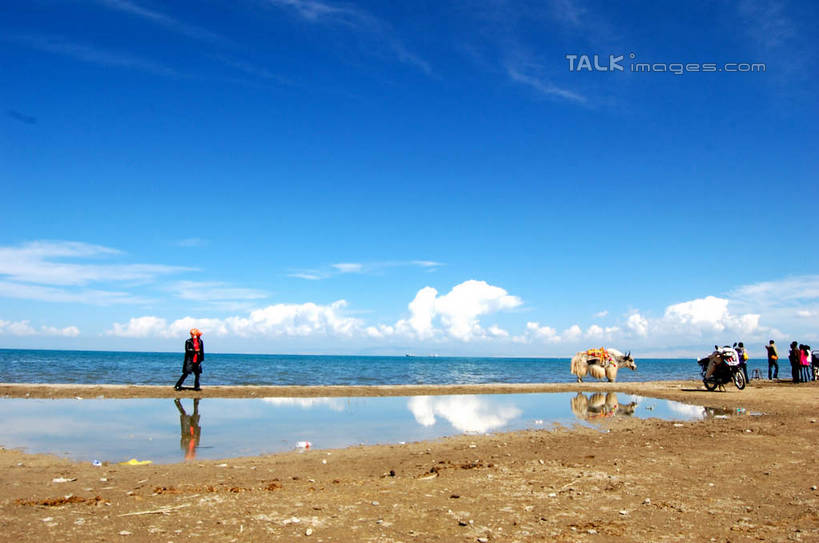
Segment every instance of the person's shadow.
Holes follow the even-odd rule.
[[[180,415],[180,447],[183,451],[186,460],[193,460],[196,456],[196,449],[199,447],[201,434],[200,419],[198,411],[199,399],[195,398],[193,401],[193,413],[189,415],[184,409],[180,399],[175,399],[174,403]]]

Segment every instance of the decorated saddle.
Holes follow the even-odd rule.
[[[607,350],[603,347],[596,349],[589,349],[584,353],[589,357],[588,364],[598,364],[604,367],[610,366],[614,364],[614,360]]]

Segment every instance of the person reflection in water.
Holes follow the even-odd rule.
[[[184,409],[180,400],[175,398],[174,402],[180,415],[180,448],[184,451],[185,460],[191,460],[196,458],[196,448],[200,445],[201,429],[199,422],[200,417],[198,412],[199,398],[193,399],[193,413],[189,416]]]

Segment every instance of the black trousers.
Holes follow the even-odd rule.
[[[194,373],[195,378],[194,385],[195,390],[200,388],[200,376],[201,372],[184,372],[183,373],[175,385],[175,388],[180,388],[187,377],[192,373]]]
[[[773,359],[768,359],[768,379],[778,379],[778,362]],[[772,375],[772,369],[773,371],[773,378]]]

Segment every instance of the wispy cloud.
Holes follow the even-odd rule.
[[[208,241],[204,239],[196,237],[187,238],[176,241],[174,244],[180,247],[202,247],[207,245]]]
[[[364,268],[363,264],[359,263],[338,263],[330,265],[341,273],[358,273],[362,272]]]
[[[289,274],[287,276],[309,280],[318,280],[325,279],[342,274],[369,274],[382,272],[386,269],[390,268],[405,267],[417,267],[425,269],[432,272],[445,264],[429,260],[412,260],[410,261],[391,261],[369,262],[365,263],[357,262],[343,262],[330,264],[327,268],[319,269],[299,270]]]
[[[587,102],[587,98],[573,91],[559,87],[548,81],[540,78],[536,76],[524,73],[515,67],[507,66],[507,73],[512,80],[530,87],[543,96],[571,101],[576,103],[583,104]]]
[[[333,4],[329,2],[316,0],[266,0],[270,4],[279,8],[288,10],[302,19],[311,23],[346,27],[351,31],[364,35],[385,45],[400,62],[410,65],[429,75],[433,72],[429,63],[410,51],[404,43],[397,36],[391,25],[383,20],[362,9],[348,5]]]
[[[178,72],[168,67],[152,61],[125,53],[108,51],[97,47],[66,40],[60,37],[40,35],[20,35],[6,37],[7,41],[41,51],[67,57],[84,62],[103,66],[134,69],[165,76],[179,76]]]
[[[741,18],[745,23],[748,34],[758,43],[767,49],[773,49],[781,46],[796,36],[797,32],[795,23],[786,13],[785,2],[776,1],[742,0],[736,4]]]
[[[219,35],[201,28],[178,20],[163,13],[147,8],[136,3],[126,0],[93,0],[98,4],[105,7],[139,17],[150,22],[168,29],[174,32],[193,38],[201,40],[223,42],[228,40]]]
[[[103,246],[71,241],[35,241],[16,246],[0,247],[0,275],[14,281],[50,285],[86,285],[93,282],[139,282],[150,281],[159,276],[177,273],[191,270],[191,268],[156,264],[119,264],[104,262],[65,262],[64,259],[94,259],[122,254],[118,250]]]
[[[103,306],[118,304],[144,304],[150,302],[150,300],[127,292],[92,289],[75,289],[37,285],[32,285],[8,281],[0,281],[0,298],[17,299],[39,301],[54,303],[76,303]]]
[[[16,121],[29,125],[33,125],[37,124],[37,118],[33,116],[29,115],[13,110],[7,110],[6,113],[7,116]]]

